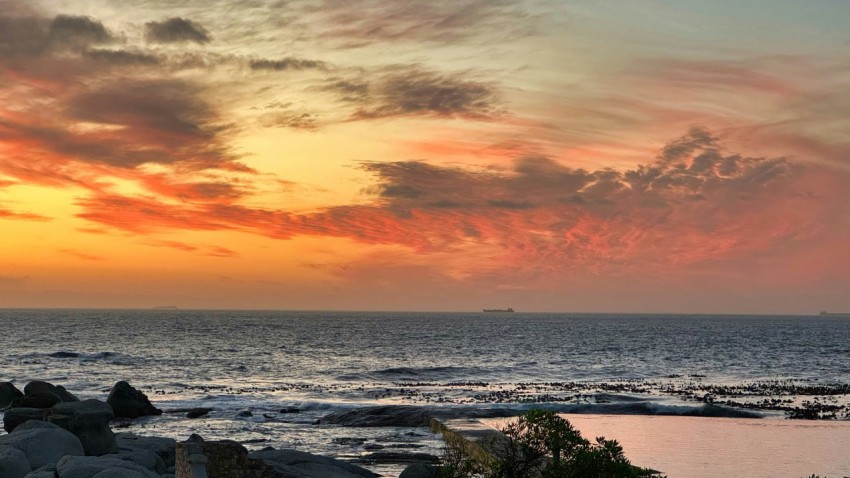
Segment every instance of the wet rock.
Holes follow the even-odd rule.
[[[14,448],[22,452],[26,457],[31,469],[35,469],[55,463],[65,456],[81,456],[85,454],[80,440],[71,433],[51,423],[40,421],[29,421],[17,427],[12,433],[0,437],[0,447],[5,446]]]
[[[254,414],[250,411],[244,410],[246,411],[240,411],[237,415],[237,417],[242,418],[246,418],[254,416],[252,415]]]
[[[405,468],[399,476],[399,478],[437,478],[439,475],[439,471],[436,466],[420,463],[413,463]]]
[[[10,382],[0,382],[0,409],[5,408],[11,405],[14,400],[23,397],[23,393],[19,390]]]
[[[341,478],[374,478],[379,476],[364,468],[355,465],[331,458],[299,451],[286,449],[282,450],[264,450],[250,453],[249,457],[263,460],[277,471],[285,476],[292,476],[302,478],[324,478],[328,477]]]
[[[144,416],[158,415],[162,415],[162,410],[155,408],[145,394],[129,385],[126,381],[119,381],[112,388],[107,399],[107,403],[112,407],[116,417],[123,417],[132,419]]]
[[[332,413],[318,420],[320,424],[331,424],[352,427],[424,427],[429,426],[431,416],[428,410],[420,407],[400,405],[396,406],[379,406],[360,408],[354,410]]]
[[[30,420],[45,420],[48,410],[37,408],[12,408],[5,411],[3,418],[3,427],[6,432],[10,433],[17,427]]]
[[[115,417],[111,406],[104,402],[94,399],[76,402],[61,403],[53,406],[47,420],[69,431],[79,438],[83,446],[86,455],[97,456],[116,452],[118,448],[115,436],[108,423]]]
[[[186,415],[186,417],[191,419],[195,418],[199,418],[206,415],[214,409],[210,408],[195,408],[189,410]]]

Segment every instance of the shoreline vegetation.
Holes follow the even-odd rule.
[[[187,419],[201,418],[212,412],[213,408],[158,409],[143,392],[122,381],[115,383],[105,401],[95,399],[81,400],[62,386],[33,380],[20,391],[11,382],[0,382],[0,403],[6,435],[0,435],[0,476],[7,478],[94,478],[98,476],[120,476],[148,478],[180,478],[180,453],[193,446],[212,457],[209,466],[235,466],[256,471],[258,477],[331,478],[369,478],[380,476],[360,466],[346,461],[296,450],[266,448],[249,452],[242,444],[228,440],[209,442],[194,434],[184,443],[170,438],[113,432],[133,426],[133,420],[165,414],[184,414]],[[375,464],[383,461],[408,464],[400,476],[404,478],[568,478],[573,477],[620,478],[660,477],[662,473],[632,465],[615,439],[596,438],[595,442],[586,439],[566,420],[553,411],[534,408],[522,412],[517,409],[478,410],[479,418],[519,416],[492,436],[497,437],[486,444],[488,458],[482,460],[443,434],[447,447],[441,457],[402,450],[378,451],[361,458],[360,464]],[[315,425],[347,427],[433,427],[434,409],[425,406],[388,405],[365,407],[330,413],[318,420]],[[822,403],[809,413],[789,412],[788,418],[835,418],[835,413],[824,416]],[[441,408],[441,419],[469,418],[469,409]],[[847,393],[847,388],[810,387],[794,390],[798,393]],[[299,409],[287,409],[280,413],[298,413]],[[781,385],[775,384],[777,392],[788,391]],[[713,390],[708,393],[732,393],[728,390]],[[705,407],[721,407],[706,401]]]

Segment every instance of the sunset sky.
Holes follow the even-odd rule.
[[[850,312],[850,2],[843,0],[654,1],[480,0],[414,1],[361,0],[0,0],[0,307],[135,307],[411,310],[471,310],[510,306],[522,311],[782,313]]]

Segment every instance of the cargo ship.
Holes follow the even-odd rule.
[[[509,307],[510,308],[502,309],[483,309],[483,312],[488,313],[514,313],[514,309]]]

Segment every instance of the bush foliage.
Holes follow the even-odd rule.
[[[507,438],[488,444],[496,460],[486,469],[473,463],[457,450],[448,450],[439,474],[443,478],[464,478],[473,477],[496,478],[636,478],[654,476],[651,472],[631,465],[624,455],[622,447],[615,441],[599,437],[593,442],[586,439],[565,419],[549,411],[531,410],[501,430]]]

